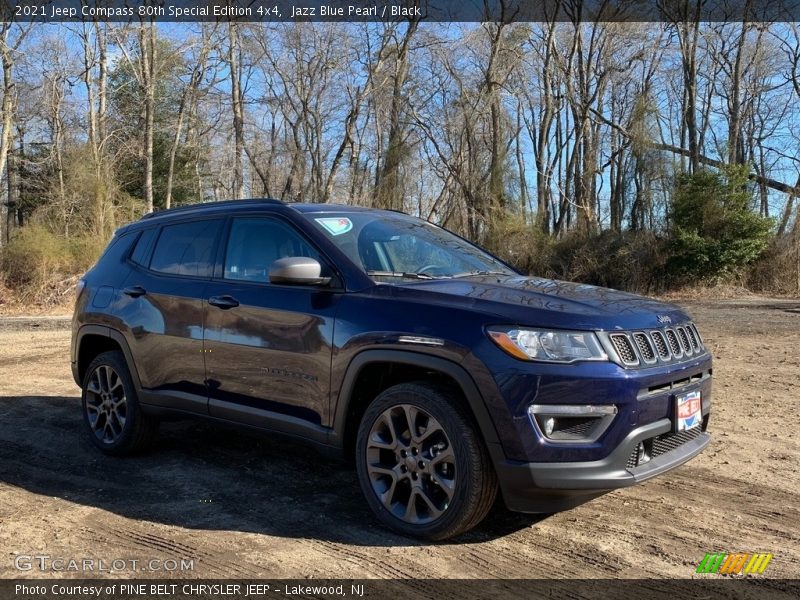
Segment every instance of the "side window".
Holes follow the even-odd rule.
[[[269,282],[269,269],[273,262],[281,258],[290,257],[307,257],[316,259],[322,263],[319,253],[310,246],[301,235],[289,225],[275,219],[254,217],[256,218],[236,218],[232,221],[225,257],[224,276],[227,279],[262,282]]]
[[[151,246],[156,234],[157,228],[151,228],[142,231],[130,256],[131,261],[142,266],[147,266],[147,260]]]
[[[215,239],[223,220],[201,220],[162,227],[150,264],[151,269],[160,272],[165,273],[203,277],[208,277],[212,275],[214,258],[213,253]]]

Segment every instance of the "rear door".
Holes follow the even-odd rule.
[[[125,283],[120,315],[126,323],[129,344],[143,389],[144,402],[202,413],[207,413],[207,401],[202,336],[204,291],[212,275],[216,248],[225,220],[217,218],[169,224],[142,234],[130,258],[133,268]]]
[[[231,218],[217,277],[206,288],[204,340],[210,415],[218,417],[307,435],[329,424],[329,407],[331,348],[336,309],[340,293],[330,288],[295,285],[278,285],[269,283],[269,268],[276,259],[294,256],[313,257],[325,265],[326,261],[312,244],[289,221],[279,217],[255,215]]]

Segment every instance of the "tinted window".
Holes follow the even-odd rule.
[[[269,270],[272,263],[280,258],[291,257],[310,257],[322,262],[318,253],[306,242],[304,238],[289,225],[275,219],[263,218],[236,218],[232,223],[226,253],[224,277],[228,279],[265,282],[269,281]]]
[[[192,222],[173,225],[163,227],[155,248],[151,261],[150,268],[156,271],[174,274],[207,277],[212,275],[214,242],[221,225],[222,220],[202,220]]]
[[[147,260],[152,242],[155,237],[157,229],[153,228],[143,230],[140,234],[133,251],[130,257],[133,262],[143,266],[147,266]]]
[[[114,236],[106,248],[98,259],[96,264],[105,263],[115,263],[123,260],[136,236],[130,232],[119,235],[115,232]]]
[[[313,224],[357,264],[373,277],[399,278],[420,275],[433,278],[457,277],[490,272],[513,274],[512,270],[478,247],[438,227],[419,219],[404,215],[379,212],[353,212],[331,213],[308,214]]]

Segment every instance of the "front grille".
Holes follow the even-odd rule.
[[[698,437],[703,433],[701,427],[696,427],[691,429],[679,432],[672,432],[653,437],[637,445],[630,455],[626,464],[628,470],[647,463],[642,461],[642,458],[647,457],[652,459],[674,450]]]
[[[688,442],[697,438],[702,432],[699,426],[691,429],[679,432],[669,433],[660,435],[653,438],[653,445],[652,456],[655,457],[676,449],[680,446]]]
[[[627,365],[636,365],[640,363],[636,355],[630,340],[626,334],[611,334],[610,338],[615,348],[623,363]]]
[[[686,360],[705,352],[704,346],[695,326],[691,322],[686,324],[644,331],[622,332],[615,332],[601,335],[610,354],[617,354],[616,362],[626,367],[640,367]]]
[[[655,352],[648,337],[645,333],[638,332],[633,334],[634,339],[645,362],[654,362],[656,359]]]

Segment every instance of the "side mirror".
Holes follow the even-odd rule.
[[[282,284],[305,285],[326,285],[330,283],[331,277],[321,277],[321,266],[319,262],[313,258],[301,257],[287,257],[279,259],[272,263],[269,270],[269,279],[271,283]]]

